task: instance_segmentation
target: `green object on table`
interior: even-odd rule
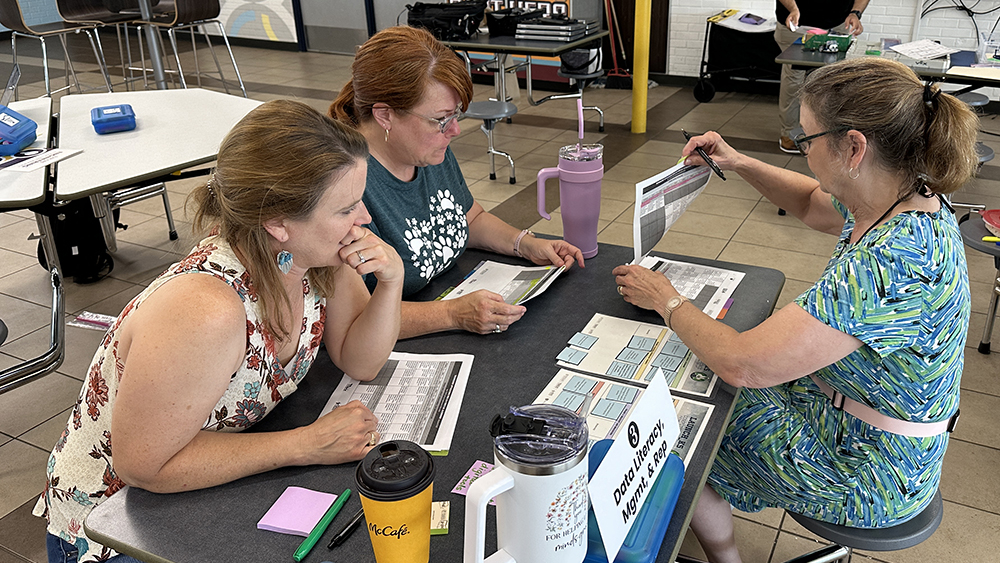
[[[294,561],[299,562],[304,559],[322,536],[348,499],[351,493],[351,489],[345,489],[343,493],[339,496],[296,550],[293,555]]]
[[[849,35],[823,34],[812,34],[807,36],[803,43],[805,50],[819,50],[823,45],[829,41],[836,41],[838,46],[839,52],[846,52],[853,40],[853,36]]]

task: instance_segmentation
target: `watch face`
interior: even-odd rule
[[[679,296],[676,296],[668,300],[667,307],[672,310],[677,307],[683,302],[683,298]]]

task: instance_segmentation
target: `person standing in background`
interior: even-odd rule
[[[775,13],[778,24],[775,31],[775,40],[783,52],[803,35],[797,28],[804,25],[856,36],[863,31],[861,17],[868,4],[868,0],[777,0]],[[782,65],[779,96],[780,147],[785,153],[800,154],[792,138],[792,131],[799,126],[799,104],[798,93],[806,78],[806,70],[794,70],[791,65]]]

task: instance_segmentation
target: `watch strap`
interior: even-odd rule
[[[860,20],[862,17],[862,12],[859,10],[851,10],[849,13],[856,15],[856,17]]]
[[[664,320],[667,328],[673,330],[671,324],[671,318],[674,311],[675,311],[686,302],[690,301],[685,297],[680,295],[677,297],[681,298],[673,306],[667,305],[664,311]]]

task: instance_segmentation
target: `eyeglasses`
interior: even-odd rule
[[[403,110],[403,111],[422,118],[437,124],[441,133],[444,134],[452,122],[464,116],[464,113],[461,108],[461,103],[456,108],[454,112],[447,115],[441,118],[436,118],[427,116],[408,110]]]
[[[849,129],[844,127],[840,127],[838,128],[832,129],[808,136],[802,135],[796,137],[792,140],[796,147],[803,155],[807,154],[812,141],[827,134],[843,132]]]

